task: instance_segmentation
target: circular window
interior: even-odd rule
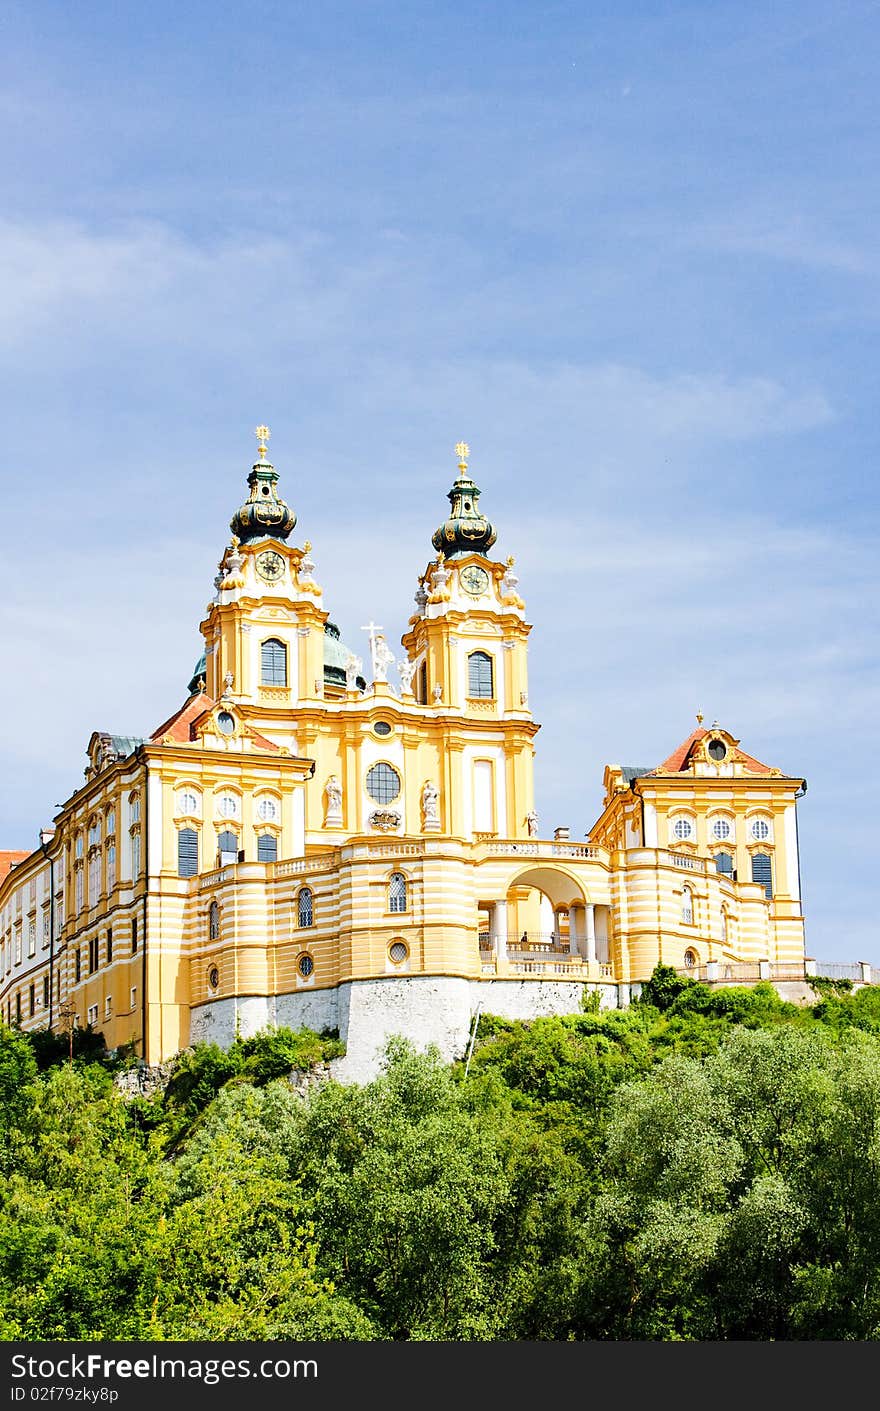
[[[684,953],[684,964],[687,969],[695,968],[697,964],[697,955],[693,950],[689,949]]]
[[[196,795],[189,791],[182,791],[178,797],[178,801],[179,811],[184,814],[195,814],[198,809],[198,800]]]
[[[381,804],[390,803],[400,795],[401,783],[400,777],[396,770],[386,763],[377,763],[368,770],[366,777],[366,789],[371,798],[376,802]]]
[[[259,817],[262,821],[276,821],[278,814],[277,803],[271,799],[264,799],[259,802],[257,813]]]
[[[731,834],[731,827],[729,822],[725,819],[717,819],[713,824],[713,838],[720,840],[725,840],[729,838]]]
[[[752,824],[751,830],[753,838],[759,841],[765,840],[769,837],[770,831],[770,826],[764,819],[757,819]]]
[[[384,737],[389,735],[392,731],[392,727],[390,723],[381,719],[375,723],[373,727],[375,734]]]
[[[233,733],[235,728],[235,718],[227,711],[220,711],[217,717],[217,724],[221,733],[228,735]]]
[[[727,749],[723,741],[719,739],[712,739],[707,746],[707,751],[709,755],[713,760],[720,761],[726,757]]]
[[[693,829],[691,821],[685,818],[680,818],[675,822],[673,830],[674,836],[677,840],[683,840],[690,839],[693,834]]]
[[[217,810],[221,817],[228,818],[236,817],[238,812],[238,802],[235,796],[228,794],[220,795],[217,806]]]
[[[408,956],[408,946],[402,941],[396,941],[389,947],[389,955],[391,960],[395,963],[400,963],[406,960]]]
[[[220,974],[219,970],[215,965],[209,970],[208,977],[208,983],[210,988],[215,990],[219,987],[220,981]]]
[[[309,978],[312,974],[314,970],[314,963],[312,957],[306,953],[300,956],[297,966],[299,975],[303,978]]]

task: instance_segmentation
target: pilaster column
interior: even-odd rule
[[[581,905],[569,907],[569,952],[572,956],[580,954],[580,942],[581,938],[580,929],[580,921]]]

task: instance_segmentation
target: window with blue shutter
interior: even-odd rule
[[[469,698],[492,698],[494,694],[493,685],[493,665],[492,658],[484,652],[474,652],[468,658],[469,688]]]
[[[258,837],[257,844],[257,856],[259,862],[275,862],[277,859],[277,840],[275,836],[271,834],[263,834]]]
[[[261,684],[271,686],[287,686],[287,651],[285,645],[277,639],[268,639],[261,644]]]
[[[724,852],[720,852],[715,855],[715,863],[717,873],[732,878],[733,872],[733,859],[731,854]]]
[[[198,871],[198,836],[195,829],[185,828],[178,831],[178,875],[183,878],[193,877]]]
[[[219,858],[219,865],[224,866],[228,864],[237,862],[239,848],[238,837],[234,832],[226,830],[220,833],[218,840]]]
[[[753,882],[758,883],[763,886],[766,897],[772,898],[772,874],[771,859],[768,855],[756,854],[752,857],[751,869]]]

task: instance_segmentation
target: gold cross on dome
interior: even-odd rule
[[[258,440],[258,452],[261,458],[264,458],[267,452],[267,443],[271,436],[270,429],[265,425],[260,425],[255,430],[255,434]]]
[[[470,453],[469,445],[462,440],[455,445],[455,451],[459,458],[459,469],[467,469],[467,459]]]

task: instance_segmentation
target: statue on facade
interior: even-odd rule
[[[363,664],[362,659],[357,656],[353,653],[349,652],[344,664],[346,680],[346,686],[348,690],[358,690],[357,678],[361,671]]]
[[[538,814],[533,808],[526,816],[526,820],[528,829],[528,833],[530,837],[538,837]]]
[[[325,786],[326,809],[324,822],[325,826],[341,826],[343,821],[342,812],[342,787],[337,776],[332,774],[328,779]]]
[[[375,639],[374,654],[374,681],[387,681],[388,668],[395,662],[395,657],[388,646],[386,638],[380,632]]]
[[[424,821],[423,826],[425,831],[440,831],[440,822],[438,809],[439,793],[437,786],[432,780],[428,779],[423,786],[421,800]]]
[[[416,663],[407,659],[400,662],[397,667],[400,680],[402,695],[412,695],[412,681],[416,667]]]

